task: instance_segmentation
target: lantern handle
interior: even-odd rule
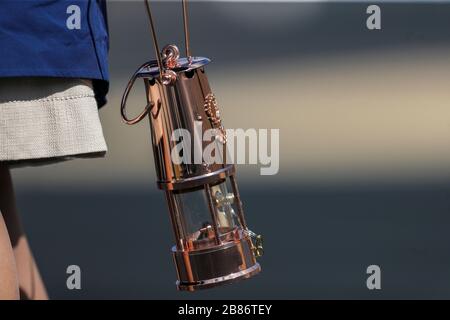
[[[148,102],[143,111],[136,117],[132,119],[129,119],[126,114],[126,106],[129,94],[134,85],[135,82],[138,77],[139,73],[143,68],[147,68],[155,64],[152,62],[147,62],[138,68],[129,81],[122,97],[121,104],[121,114],[122,118],[126,124],[132,125],[137,123],[141,121],[149,112],[156,104],[152,101]],[[158,105],[160,102],[158,99]]]
[[[182,7],[183,17],[184,31],[185,43],[185,47],[186,57],[189,58],[191,57],[190,46],[190,41],[189,32],[188,21],[187,4],[187,0],[182,0]]]
[[[160,75],[160,79],[163,79],[166,72],[166,69],[161,56],[161,52],[159,48],[157,37],[155,29],[154,22],[150,7],[149,0],[144,0],[146,10],[150,24],[150,29],[154,46],[157,61]],[[187,5],[187,0],[182,0],[183,23],[184,31],[185,45],[186,57],[190,60],[189,58],[191,57],[190,51],[188,22]]]
[[[176,79],[176,74],[171,70],[166,70],[165,65],[162,59],[158,43],[153,19],[149,3],[149,0],[144,0],[150,24],[150,28],[156,55],[156,59],[161,82],[164,84],[172,84]],[[137,78],[139,73],[143,68],[147,68],[155,64],[151,62],[146,62],[135,72],[129,81],[122,97],[121,106],[121,115],[123,120],[130,125],[140,122],[156,104],[152,101],[148,102],[143,111],[136,117],[132,119],[129,119],[126,114],[126,105],[129,94]],[[188,25],[187,4],[187,0],[182,0],[183,19],[186,55],[190,64],[191,62]],[[177,60],[178,56],[178,49],[174,46],[166,46],[161,53],[167,58],[171,58],[173,55],[173,59],[167,59],[168,62]],[[161,103],[159,99],[157,104]]]

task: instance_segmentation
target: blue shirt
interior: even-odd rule
[[[0,0],[0,77],[63,77],[92,79],[99,107],[105,104],[109,78],[108,69],[108,36],[105,0]]]

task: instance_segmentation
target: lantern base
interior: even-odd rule
[[[217,278],[205,280],[200,283],[195,284],[183,283],[177,280],[176,284],[179,291],[195,291],[204,289],[208,289],[216,286],[220,286],[229,283],[237,282],[238,281],[247,279],[259,273],[261,270],[259,263],[256,264],[249,268],[240,272]]]
[[[179,290],[188,291],[194,291],[209,288],[250,278],[261,271],[261,266],[257,263],[253,253],[251,240],[246,237],[240,240],[226,243],[206,250],[186,251],[180,251],[172,248],[173,255],[177,270],[178,277],[177,286]]]

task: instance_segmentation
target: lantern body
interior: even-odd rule
[[[200,161],[197,155],[212,141],[202,141],[203,134],[208,130],[213,133],[215,143],[219,144],[226,156],[226,132],[222,125],[216,101],[211,91],[204,67],[210,60],[206,58],[191,57],[178,59],[171,64],[165,61],[165,65],[172,74],[172,81],[168,83],[162,79],[156,61],[148,63],[135,73],[135,78],[143,78],[145,83],[148,110],[158,187],[164,191],[166,198],[176,241],[172,251],[178,277],[177,285],[179,289],[192,291],[251,277],[260,271],[260,266],[255,259],[262,251],[262,245],[259,238],[247,228],[235,175],[235,166],[226,162],[225,155],[222,163],[206,163],[200,153]],[[190,138],[177,139],[173,132],[189,133]],[[172,151],[183,145],[183,154]],[[188,154],[191,161],[179,161],[184,157]]]

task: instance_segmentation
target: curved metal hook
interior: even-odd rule
[[[133,75],[131,79],[129,81],[122,97],[121,104],[121,114],[122,118],[126,124],[132,125],[137,123],[141,121],[155,105],[156,104],[152,101],[147,104],[142,112],[136,117],[132,119],[129,119],[126,114],[126,105],[128,98],[130,92],[133,87],[135,82],[138,77],[139,72],[144,68],[151,66],[153,64],[150,62],[146,62],[140,67],[138,69]]]

